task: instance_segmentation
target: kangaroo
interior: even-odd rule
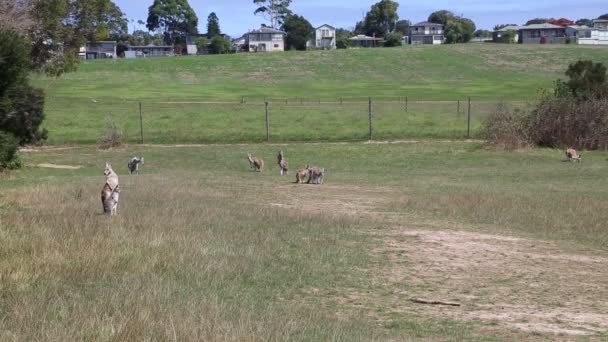
[[[288,173],[288,162],[284,157],[283,151],[281,149],[277,157],[278,161],[279,168],[280,166],[280,172],[281,176]]]
[[[581,162],[582,158],[582,155],[578,154],[576,150],[572,148],[568,148],[565,152],[567,160],[568,161],[577,162]]]
[[[315,184],[323,184],[324,180],[325,168],[311,167],[308,166],[307,168],[309,171],[309,177],[307,183],[308,184],[312,183]]]
[[[303,184],[305,180],[306,177],[310,175],[309,170],[307,165],[307,168],[298,170],[296,174],[296,181],[295,183],[299,184]]]
[[[118,204],[119,195],[120,191],[118,183],[118,176],[113,170],[110,163],[107,160],[106,163],[104,174],[106,178],[106,181],[101,191],[101,198],[103,210],[105,214],[115,215]]]
[[[144,159],[143,157],[139,158],[137,157],[133,157],[128,163],[128,169],[130,174],[137,173],[135,174],[139,174],[139,169],[140,165],[144,166]]]
[[[248,159],[251,168],[259,172],[263,172],[264,162],[262,159],[258,158],[252,157],[250,153],[248,153]]]

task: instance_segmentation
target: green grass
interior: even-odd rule
[[[265,139],[263,98],[270,100],[271,138],[275,141],[351,141],[367,139],[367,100],[370,96],[377,105],[372,109],[379,120],[375,129],[374,139],[419,139],[426,138],[459,139],[466,134],[466,117],[456,117],[456,101],[473,97],[473,136],[477,135],[479,123],[502,100],[517,106],[533,100],[540,88],[550,88],[555,80],[562,76],[569,63],[582,59],[590,59],[608,64],[606,47],[576,46],[467,44],[465,45],[419,46],[384,49],[365,49],[185,57],[129,60],[104,60],[83,62],[78,72],[67,74],[58,79],[36,78],[33,82],[47,91],[45,127],[50,130],[50,144],[94,143],[102,133],[105,120],[109,118],[119,122],[131,141],[137,141],[139,134],[139,100],[143,103],[146,140],[153,143],[182,142],[258,142]],[[209,101],[232,102],[227,104],[169,104],[176,101]],[[404,116],[404,102],[406,95],[410,101],[409,116]],[[342,106],[336,105],[340,98],[346,103]]]
[[[134,340],[383,340],[416,338],[451,340],[527,339],[534,336],[490,322],[474,322],[425,313],[403,299],[394,301],[395,292],[420,290],[404,281],[395,288],[381,276],[395,261],[373,251],[384,246],[381,237],[398,224],[402,229],[461,230],[510,235],[531,239],[541,246],[544,239],[577,253],[606,256],[608,250],[606,176],[606,152],[587,152],[583,164],[563,163],[561,151],[542,149],[505,153],[482,150],[478,144],[452,143],[382,144],[296,144],[283,146],[293,170],[308,162],[328,168],[325,186],[293,185],[293,174],[281,179],[273,162],[279,145],[248,145],[191,147],[130,147],[124,150],[98,151],[90,147],[22,154],[26,164],[52,163],[84,166],[77,171],[31,168],[0,176],[0,236],[3,242],[0,251],[0,339],[35,340],[115,339]],[[99,191],[103,182],[102,170],[105,159],[113,162],[123,188],[118,218],[100,216]],[[146,162],[140,176],[126,176],[126,160],[133,155],[145,155]],[[266,159],[267,169],[262,175],[249,170],[245,156],[248,151]],[[560,278],[547,285],[559,290],[564,280]],[[430,289],[447,285],[441,282],[427,284]],[[402,254],[400,262],[408,266],[410,257]],[[511,283],[492,282],[503,288]],[[581,295],[592,301],[593,293]]]

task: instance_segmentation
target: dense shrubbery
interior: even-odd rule
[[[573,147],[579,149],[608,149],[608,85],[606,69],[601,63],[594,63],[590,61],[580,61],[570,65],[566,73],[570,80],[566,81],[557,80],[554,94],[544,94],[531,109],[524,111],[513,111],[503,105],[499,106],[494,114],[487,119],[484,125],[483,132],[489,143],[509,149],[516,148],[531,144],[539,146],[556,147]]]
[[[18,141],[12,134],[3,132],[0,131],[0,171],[6,169],[17,169],[21,167],[21,162],[17,156],[17,152],[19,144]]]

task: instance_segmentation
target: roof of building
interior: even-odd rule
[[[533,24],[519,27],[519,30],[523,30],[542,29],[563,29],[564,27],[547,23],[542,23],[544,24]]]
[[[336,28],[328,24],[324,24],[314,29],[316,30],[325,26],[335,30]]]
[[[248,32],[248,34],[257,33],[267,33],[284,34],[285,36],[286,32],[269,27],[261,26],[259,29]]]
[[[608,19],[596,19],[592,21],[595,22],[593,23],[598,22],[603,23],[608,22]]]
[[[349,38],[349,40],[368,41],[372,41],[371,40],[377,41],[378,40],[382,40],[382,38],[372,37],[364,35],[359,35]]]
[[[142,46],[138,46],[132,45],[134,46],[128,46],[128,48],[161,48],[166,49],[170,48],[172,49],[175,47],[171,46],[158,46],[150,44],[148,45]]]
[[[443,26],[442,24],[434,23],[426,21],[422,22],[420,22],[416,24],[410,26]]]
[[[591,30],[591,28],[587,26],[583,25],[569,25],[568,28],[571,28],[577,30]]]
[[[508,26],[506,26],[500,29],[495,31],[496,32],[516,31],[520,29],[520,26],[512,25]]]

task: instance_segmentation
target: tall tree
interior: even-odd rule
[[[444,34],[446,39],[446,43],[465,43],[470,41],[473,37],[476,27],[473,21],[467,18],[463,18],[455,15],[451,12],[446,10],[442,10],[433,13],[429,16],[428,21],[434,23],[442,24],[444,27]]]
[[[356,30],[357,33],[369,35],[383,36],[394,31],[399,18],[397,12],[399,5],[397,2],[390,0],[382,0],[371,6],[370,10],[366,15],[362,22],[357,23]]]
[[[213,39],[212,38],[221,34],[219,22],[219,19],[215,13],[216,12],[211,12],[208,17],[207,20],[207,35],[209,39]]]
[[[286,17],[281,29],[287,33],[285,42],[287,49],[306,50],[306,45],[307,41],[311,38],[314,31],[313,25],[302,16],[292,14]]]
[[[593,20],[585,18],[581,18],[575,22],[576,25],[583,26],[593,27]]]
[[[348,39],[353,36],[353,32],[349,30],[341,28],[337,28],[339,29],[336,29],[336,47],[339,49],[345,49],[351,46],[352,46],[352,42]]]
[[[270,23],[270,27],[277,29],[283,24],[287,16],[292,13],[289,7],[292,0],[253,0],[253,2],[257,7],[253,14],[257,15],[261,15]]]
[[[395,29],[396,32],[399,32],[404,35],[408,35],[409,27],[411,26],[411,22],[408,20],[400,20],[396,22]]]
[[[172,45],[182,40],[186,34],[197,34],[198,19],[195,12],[190,6],[187,0],[154,0],[154,2],[149,8],[149,13],[146,26],[150,31],[161,30],[164,35],[166,43]]]

